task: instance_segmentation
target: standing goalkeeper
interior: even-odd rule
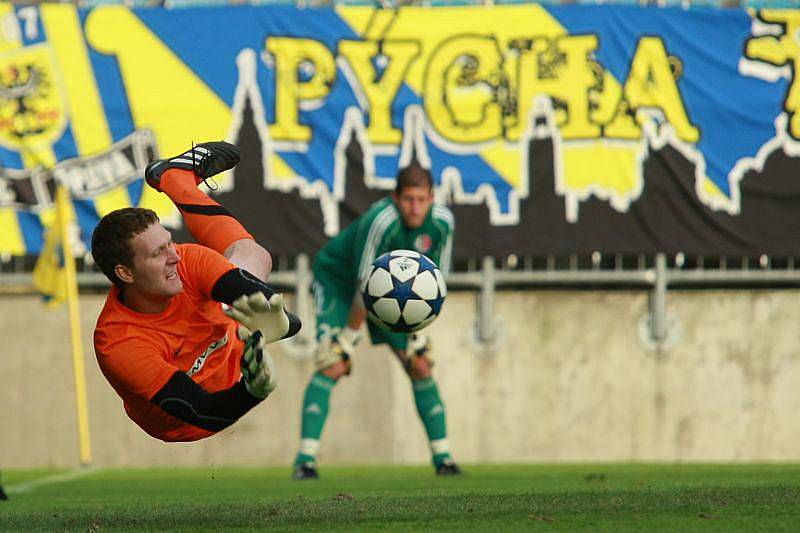
[[[294,479],[317,478],[316,458],[320,445],[320,438],[329,409],[329,400],[332,389],[341,377],[350,374],[354,349],[361,337],[361,326],[367,314],[359,292],[360,282],[367,274],[373,261],[381,254],[396,249],[412,249],[429,256],[445,274],[449,271],[454,225],[452,213],[444,206],[434,203],[432,178],[428,171],[415,162],[398,173],[396,187],[392,195],[379,201],[321,249],[315,259],[313,288],[316,311],[318,349],[315,355],[316,370],[305,391],[302,414],[301,441],[294,467]],[[431,369],[432,363],[428,356],[430,344],[424,335],[389,333],[368,323],[372,343],[389,345],[411,380],[415,403],[430,442],[433,464],[438,475],[460,474],[460,470],[451,457],[446,432],[445,411]]]
[[[96,263],[113,284],[94,331],[95,352],[102,372],[123,401],[127,415],[149,435],[167,442],[200,440],[227,427],[268,396],[276,385],[265,344],[296,334],[300,327],[299,320],[283,311],[282,297],[263,282],[271,269],[271,257],[229,212],[196,187],[200,182],[238,164],[239,148],[224,142],[203,143],[172,159],[155,161],[148,166],[144,174],[148,185],[168,195],[179,209],[187,227],[199,244],[175,244],[153,211],[140,208],[122,208],[103,217],[92,235],[92,253]]]

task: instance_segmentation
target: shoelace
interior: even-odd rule
[[[193,171],[195,175],[206,175],[211,166],[213,158],[213,153],[210,152],[204,155],[197,154],[194,143],[192,141],[192,161]],[[214,179],[210,177],[206,178],[203,178],[203,182],[211,191],[215,191],[218,189],[218,185]]]

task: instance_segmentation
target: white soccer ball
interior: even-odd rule
[[[407,333],[417,331],[429,325],[439,314],[447,292],[444,278],[436,264],[423,254],[409,250],[394,250],[379,256],[372,265],[370,273],[362,283],[361,292],[370,320],[384,330]]]

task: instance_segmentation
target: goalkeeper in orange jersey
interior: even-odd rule
[[[148,185],[168,195],[180,211],[189,231],[200,244],[176,244],[152,210],[128,207],[103,216],[92,236],[92,253],[96,263],[113,284],[97,322],[94,337],[96,356],[103,374],[122,399],[128,416],[151,436],[166,441],[192,441],[205,438],[231,425],[270,394],[277,384],[266,345],[298,333],[301,322],[283,309],[282,297],[264,282],[271,269],[271,257],[228,211],[196,187],[200,182],[235,166],[239,160],[239,148],[223,141],[200,144],[182,155],[149,164],[144,174]]]

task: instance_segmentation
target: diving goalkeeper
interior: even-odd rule
[[[147,184],[170,197],[180,211],[187,227],[199,244],[175,244],[152,210],[126,207],[103,216],[92,236],[92,254],[97,265],[113,284],[99,317],[94,334],[95,353],[102,372],[123,401],[126,414],[147,433],[166,442],[203,439],[231,425],[270,394],[277,384],[266,345],[299,332],[300,320],[284,311],[282,297],[264,282],[271,269],[271,257],[229,212],[196,187],[200,182],[235,166],[240,159],[237,146],[223,142],[203,143],[172,159],[153,161],[144,172]]]

